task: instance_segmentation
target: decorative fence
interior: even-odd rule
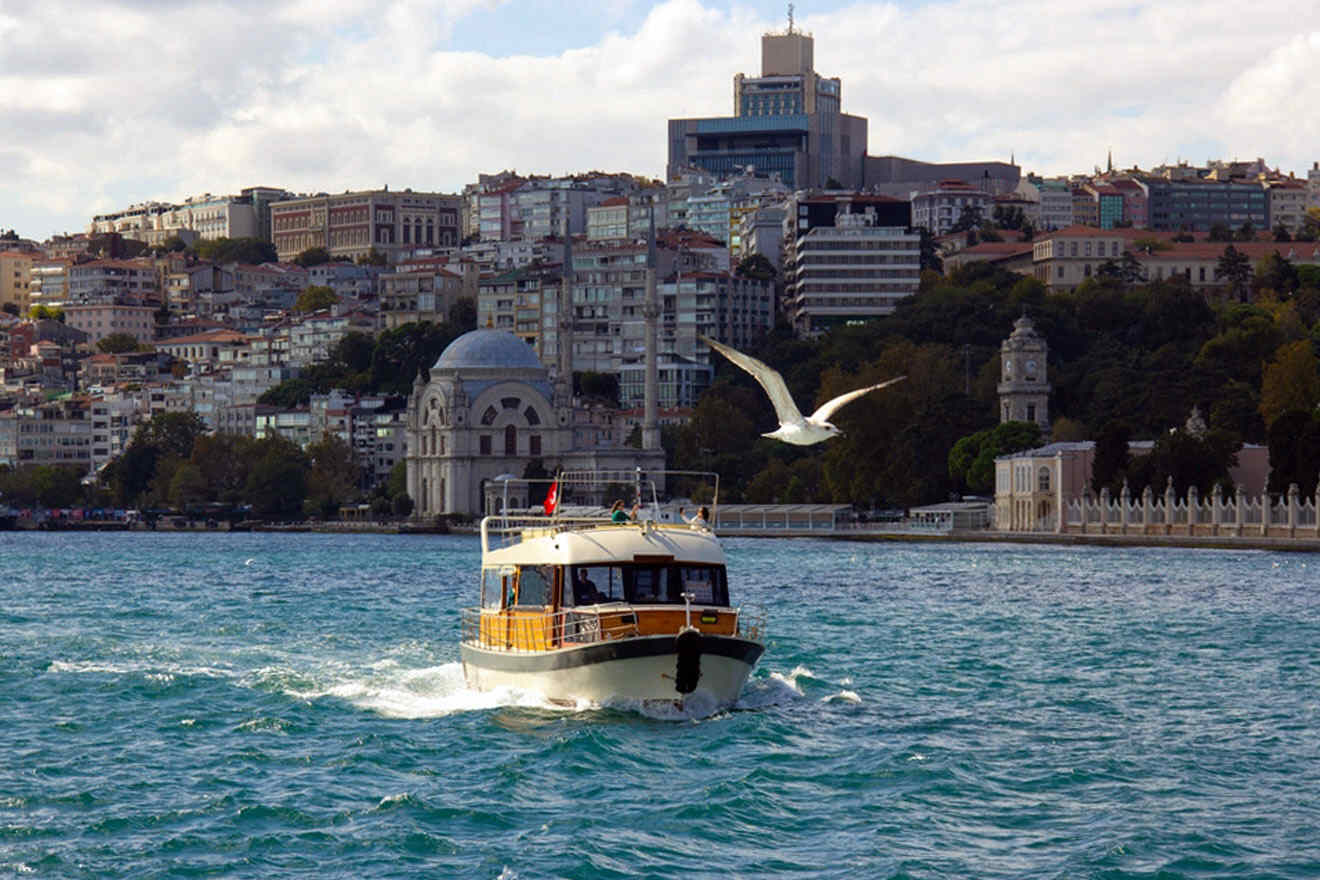
[[[1156,495],[1148,486],[1139,496],[1133,497],[1125,484],[1117,499],[1104,489],[1099,496],[1075,498],[1065,504],[1062,532],[1074,534],[1103,534],[1320,538],[1320,519],[1316,516],[1320,503],[1320,488],[1316,497],[1302,498],[1296,484],[1291,485],[1286,495],[1249,497],[1239,488],[1232,496],[1222,493],[1217,485],[1204,499],[1193,486],[1183,498],[1176,497],[1170,479],[1163,495]]]

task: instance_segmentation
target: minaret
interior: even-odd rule
[[[573,306],[572,294],[574,273],[573,268],[572,236],[565,221],[565,243],[558,308],[558,353],[557,361],[559,373],[571,384],[572,380]]]
[[[657,293],[658,257],[657,253],[654,205],[652,200],[649,211],[649,232],[646,283],[646,297],[643,309],[645,321],[645,355],[644,416],[642,438],[642,448],[648,450],[661,449],[661,444],[658,417],[658,321],[660,310]]]

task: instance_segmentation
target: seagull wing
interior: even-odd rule
[[[761,361],[707,337],[701,336],[700,339],[738,366],[753,376],[767,394],[774,408],[777,417],[783,425],[803,422],[803,416],[794,402],[781,374]]]
[[[828,421],[834,412],[848,403],[872,391],[878,390],[903,380],[907,376],[899,376],[878,384],[857,389],[836,397],[821,405],[810,417],[810,421],[821,422]]]

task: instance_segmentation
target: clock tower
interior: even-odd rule
[[[1037,333],[1031,320],[1025,314],[1015,322],[1012,334],[1001,345],[1001,377],[998,387],[1001,422],[1022,421],[1037,423],[1046,436],[1050,430],[1048,399],[1051,388],[1047,378],[1047,344]]]

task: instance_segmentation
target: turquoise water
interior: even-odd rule
[[[45,877],[338,877],[605,878],[616,877],[1137,878],[1320,877],[1320,557],[1259,552],[729,540],[732,590],[770,612],[770,648],[736,708],[706,718],[652,717],[630,706],[568,710],[545,706],[532,693],[473,694],[463,689],[457,651],[457,608],[470,601],[479,552],[474,538],[326,535],[0,534],[0,874]]]

